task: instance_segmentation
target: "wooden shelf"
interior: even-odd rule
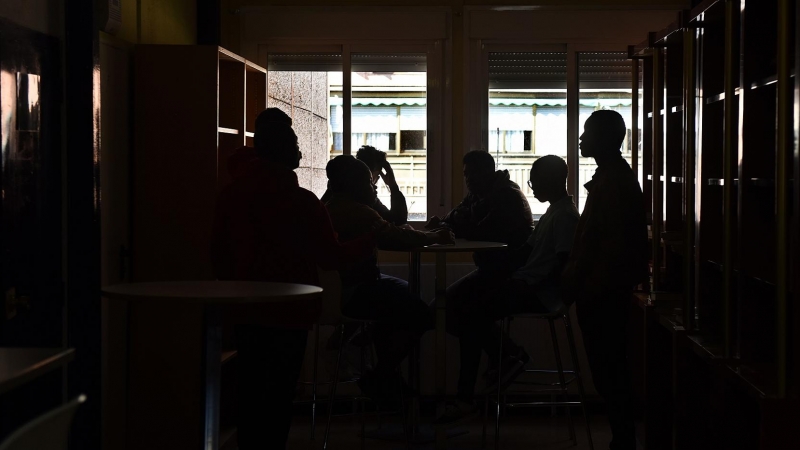
[[[706,183],[710,186],[724,186],[725,184],[725,180],[721,178],[709,178]],[[739,181],[738,179],[734,179],[733,182],[734,186],[738,185]]]
[[[723,356],[722,345],[720,344],[718,339],[700,335],[692,335],[687,337],[693,351],[704,360],[709,361],[716,359],[721,359]]]
[[[224,350],[226,351],[222,351],[221,358],[221,364],[224,365],[234,359],[235,359],[238,354],[237,350]]]
[[[218,47],[219,59],[223,60],[240,62],[245,64],[246,60],[244,58],[222,47]]]
[[[260,72],[266,74],[267,70],[259,65],[254,63],[254,62],[247,60],[245,61],[246,69],[247,71],[254,72]]]
[[[233,128],[219,127],[218,128],[218,132],[220,133],[232,135],[237,135],[239,134],[239,130]]]
[[[237,430],[236,426],[232,425],[224,428],[220,430],[219,437],[219,450],[234,450],[237,446]]]

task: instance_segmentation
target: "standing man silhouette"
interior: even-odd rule
[[[611,110],[600,110],[593,113],[586,121],[580,144],[581,156],[594,158],[598,167],[591,181],[584,185],[588,192],[586,205],[577,227],[573,249],[562,279],[567,301],[574,301],[587,355],[595,386],[607,404],[609,420],[613,436],[609,449],[635,450],[636,446],[633,416],[633,396],[626,351],[628,312],[633,288],[648,279],[648,240],[643,195],[636,176],[619,152],[626,133],[626,126],[621,115]]]

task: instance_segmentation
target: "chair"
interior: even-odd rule
[[[346,342],[344,342],[344,325],[360,325],[362,333],[366,325],[377,323],[376,321],[354,319],[343,316],[341,312],[342,287],[338,271],[326,271],[319,269],[318,273],[320,284],[323,290],[322,308],[319,321],[314,327],[314,351],[312,377],[312,381],[302,381],[301,384],[310,384],[312,388],[312,420],[310,436],[311,441],[315,438],[317,396],[317,389],[319,385],[331,385],[328,404],[328,414],[323,444],[323,449],[327,449],[331,422],[337,387],[340,383],[357,383],[357,378],[340,381],[339,379],[342,355]],[[334,376],[332,380],[319,382],[318,378],[320,326],[336,326],[340,335]],[[345,400],[360,400],[362,413],[361,422],[361,447],[365,448],[365,414],[364,401],[366,397],[361,396],[348,398]],[[405,431],[407,436],[408,427],[406,422],[405,405],[401,405]],[[362,348],[361,357],[361,373],[363,373],[366,348]]]
[[[83,394],[75,399],[44,414],[27,423],[7,437],[5,441],[0,445],[0,450],[67,450],[69,432],[74,415],[77,409],[87,399]]]
[[[558,383],[546,383],[530,381],[514,381],[510,385],[544,386],[542,388],[528,391],[524,394],[549,393],[556,395],[560,394],[564,396],[564,401],[534,401],[506,403],[506,394],[503,389],[497,389],[495,402],[496,407],[495,428],[495,448],[499,449],[500,431],[500,419],[501,407],[550,407],[565,406],[569,427],[570,439],[577,445],[573,419],[570,412],[570,405],[581,405],[586,423],[587,436],[590,449],[594,450],[588,415],[586,408],[584,386],[580,371],[573,330],[569,314],[569,305],[560,310],[552,313],[526,313],[510,315],[503,320],[500,329],[501,337],[499,354],[502,355],[503,345],[503,335],[508,335],[512,319],[523,319],[544,320],[548,321],[557,366],[557,370],[547,369],[525,369],[522,374],[558,374]],[[570,349],[570,354],[573,366],[573,370],[564,370],[554,322],[560,318],[564,325]],[[568,384],[574,382],[578,385],[579,401],[567,401]],[[482,442],[485,448],[486,442],[486,433],[490,395],[486,395]],[[498,379],[502,379],[502,357],[498,370]],[[568,380],[564,374],[571,375]]]

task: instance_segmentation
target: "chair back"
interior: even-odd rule
[[[318,269],[318,276],[320,285],[323,289],[321,314],[319,320],[319,325],[338,325],[341,321],[342,286],[340,276],[338,271],[333,271]]]
[[[0,446],[0,450],[67,450],[69,433],[74,415],[77,409],[87,399],[83,394],[75,399],[44,414],[27,423],[10,435]]]

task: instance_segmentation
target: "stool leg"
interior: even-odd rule
[[[366,414],[365,405],[365,401],[362,397],[361,404],[361,446],[362,450],[366,449],[365,448],[365,426]],[[366,345],[361,347],[360,362],[360,366],[361,376],[363,377],[365,373],[365,365]],[[361,332],[362,336],[366,336],[365,333],[365,326],[362,322],[361,328]]]
[[[594,450],[590,426],[589,415],[586,408],[584,387],[579,367],[578,356],[575,344],[573,331],[568,313],[563,318],[564,323],[569,344],[574,374],[578,387],[581,405],[586,424],[586,431],[590,450]]]
[[[486,448],[487,440],[486,438],[487,436],[488,417],[489,411],[489,396],[488,393],[485,397],[484,411],[483,418],[482,442],[481,448]]]
[[[340,366],[344,344],[344,327],[341,327],[339,346],[335,371],[331,389],[329,396],[328,415],[323,445],[323,450],[326,450],[328,442],[331,422],[336,390],[338,384],[339,378]]]
[[[503,319],[500,328],[500,339],[498,363],[498,375],[497,396],[496,413],[495,436],[495,449],[499,450],[500,432],[500,423],[501,401],[501,388],[500,383],[502,379],[503,344],[504,330],[508,325],[508,319]]]
[[[315,438],[316,412],[317,402],[318,359],[320,335],[319,337],[319,326],[317,323],[314,327],[315,340],[314,347],[313,376],[312,374],[312,410],[310,438],[313,442]]]
[[[564,374],[562,361],[560,353],[556,331],[555,330],[554,321],[551,317],[548,321],[551,333],[553,343],[553,347],[557,364],[562,394],[565,401],[568,399],[567,392],[567,387]],[[577,446],[577,442],[574,428],[574,424],[569,406],[570,405],[566,405],[566,412],[568,419],[570,438],[573,442]]]
[[[410,427],[408,421],[405,398],[403,390],[402,379],[402,373],[400,373],[400,380],[398,383],[398,388],[400,396],[400,413],[402,417],[404,434],[406,442],[406,446],[407,450],[411,450],[411,438]]]

